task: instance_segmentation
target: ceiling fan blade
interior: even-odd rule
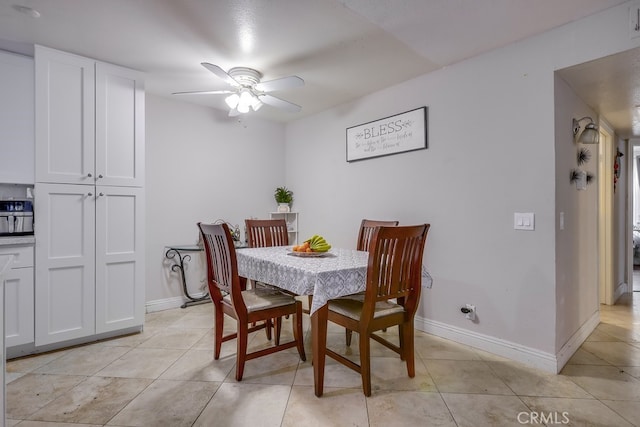
[[[303,79],[297,76],[290,76],[263,82],[259,83],[255,85],[256,89],[263,92],[268,92],[304,86],[305,83]]]
[[[274,96],[266,94],[262,94],[264,95],[259,95],[259,99],[264,103],[271,106],[282,109],[286,111],[294,113],[301,111],[301,106],[295,104],[288,101],[283,100]]]
[[[240,115],[240,112],[236,109],[238,108],[234,108],[229,111],[228,117],[235,117]]]
[[[219,66],[206,62],[202,62],[201,65],[231,86],[236,87],[241,86],[237,81],[221,68]]]
[[[174,95],[200,95],[219,94],[229,94],[236,93],[235,91],[229,90],[214,90],[212,91],[195,91],[177,92],[171,93]]]

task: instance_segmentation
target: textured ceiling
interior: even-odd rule
[[[301,113],[287,113],[268,106],[253,114],[272,120],[287,121],[345,103],[361,96],[583,17],[624,2],[618,0],[261,0],[0,0],[0,48],[26,53],[32,52],[30,45],[36,43],[140,70],[146,73],[147,91],[170,98],[175,91],[214,90],[227,88],[222,82],[199,64],[205,60],[226,69],[239,66],[255,68],[264,74],[263,81],[296,74],[307,82],[304,87],[281,91],[273,94],[302,106]],[[180,100],[226,109],[221,95],[180,97]],[[35,19],[17,11],[13,5],[25,5],[38,10],[42,17]]]
[[[585,103],[605,118],[622,138],[640,137],[640,48],[627,51],[558,71],[559,75],[566,81]]]

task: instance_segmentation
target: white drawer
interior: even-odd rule
[[[32,267],[34,266],[34,247],[31,245],[8,245],[4,246],[0,246],[0,255],[13,255],[14,259],[12,267],[13,269],[17,268]]]

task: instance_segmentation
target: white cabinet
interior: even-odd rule
[[[39,346],[142,325],[144,318],[144,194],[141,188],[36,183],[36,216],[41,219],[38,227],[36,245],[36,306],[35,345]]]
[[[35,54],[36,140],[36,182],[109,185],[142,187],[144,182],[144,85],[141,73],[117,66],[36,45]]]
[[[0,256],[7,255],[13,255],[13,262],[10,269],[6,272],[5,279],[5,330],[6,346],[11,347],[34,342],[34,254],[32,245],[2,245],[0,249]]]
[[[36,347],[139,327],[144,321],[144,87],[140,72],[36,45],[35,56],[36,138],[36,175],[34,215],[38,224],[36,229],[35,318],[35,343]]]
[[[270,212],[270,219],[285,219],[287,224],[287,228],[289,235],[289,244],[294,245],[298,244],[298,212]]]
[[[3,51],[0,52],[0,182],[5,183],[34,184],[34,62],[32,58]]]
[[[96,333],[104,333],[141,325],[144,319],[145,296],[144,292],[145,224],[145,208],[144,191],[140,188],[105,186],[97,186],[96,191],[96,259],[95,263],[96,277]]]
[[[0,357],[1,382],[0,387],[0,426],[5,426],[6,422],[6,418],[5,414],[6,410],[6,401],[5,397],[6,393],[6,382],[5,378],[6,368],[6,358],[4,334],[4,310],[0,310],[0,344],[1,348]],[[5,274],[8,270],[11,262],[11,257],[0,255],[0,307],[5,307],[4,294],[4,288]]]

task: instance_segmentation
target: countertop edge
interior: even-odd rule
[[[35,244],[35,236],[18,236],[12,237],[8,236],[6,237],[0,237],[0,246],[15,245],[31,245]]]

